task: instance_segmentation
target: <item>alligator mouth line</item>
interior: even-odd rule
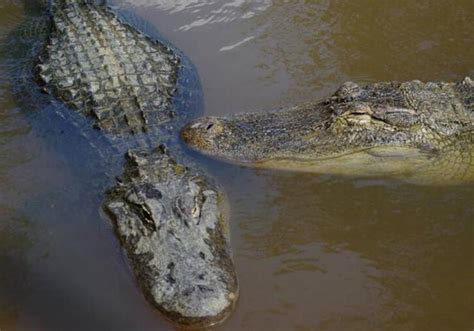
[[[400,146],[377,146],[362,148],[346,152],[331,156],[315,157],[309,157],[285,156],[269,158],[267,159],[254,161],[250,160],[238,162],[244,164],[262,164],[268,162],[278,162],[283,161],[305,163],[332,161],[342,159],[347,157],[359,155],[364,153],[370,156],[378,158],[398,160],[404,160],[419,156],[423,156],[427,158],[434,155],[434,152],[423,151],[418,148],[399,145]],[[223,159],[226,157],[222,157],[219,159]]]

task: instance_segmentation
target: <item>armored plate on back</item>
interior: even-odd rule
[[[154,127],[173,118],[175,113],[170,105],[177,81],[179,59],[169,47],[139,32],[129,25],[124,23],[111,11],[104,6],[99,6],[85,0],[53,1],[52,10],[53,31],[44,50],[39,59],[37,76],[44,89],[58,98],[70,107],[84,114],[95,118],[97,127],[114,134],[146,132],[149,127]]]
[[[297,106],[289,110],[242,114],[226,117],[209,117],[196,120],[185,127],[180,135],[193,148],[209,155],[250,166],[323,173],[335,173],[353,176],[392,176],[420,183],[456,183],[474,181],[474,83],[469,77],[458,83],[386,82],[362,86],[350,82],[345,84],[332,96],[322,102]]]

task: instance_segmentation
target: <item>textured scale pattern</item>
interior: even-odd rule
[[[195,327],[211,325],[228,317],[238,297],[238,284],[232,260],[228,235],[228,226],[225,222],[221,210],[222,197],[218,189],[206,178],[176,162],[170,156],[163,145],[150,153],[128,152],[124,173],[115,187],[108,192],[105,210],[115,223],[117,232],[132,262],[137,278],[142,280],[141,284],[148,299],[168,318],[183,325],[191,325]]]
[[[179,59],[170,48],[150,38],[124,23],[112,12],[105,7],[78,1],[70,2],[66,1],[58,5],[53,5],[53,32],[43,52],[39,57],[37,72],[38,78],[45,91],[55,96],[75,110],[96,119],[96,126],[108,133],[119,134],[147,132],[149,128],[166,122],[174,117],[171,104],[176,85]]]
[[[451,179],[451,183],[474,181],[474,165],[472,161],[474,152],[474,81],[468,77],[456,83],[411,81],[407,82],[383,82],[360,86],[352,82],[346,83],[334,94],[322,102],[296,106],[289,110],[240,114],[227,117],[209,117],[196,120],[187,125],[181,132],[181,137],[192,147],[207,154],[231,161],[263,167],[320,172],[333,172],[336,163],[328,160],[341,160],[339,173],[353,174],[396,173],[402,176],[408,174],[431,183]],[[378,157],[371,157],[382,151]],[[351,167],[349,159],[355,163]]]

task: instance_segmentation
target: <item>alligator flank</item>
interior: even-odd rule
[[[96,126],[104,131],[116,134],[146,132],[148,128],[168,121],[174,117],[171,102],[177,79],[179,59],[170,48],[157,41],[150,38],[121,21],[115,14],[106,7],[87,0],[57,0],[52,2],[51,8],[53,28],[47,44],[39,58],[36,76],[39,83],[45,91],[55,96],[71,108],[96,119]]]
[[[220,118],[209,117],[196,120],[186,126],[181,133],[182,138],[191,147],[206,154],[232,162],[257,167],[339,174],[354,176],[391,176],[419,183],[461,183],[474,181],[474,82],[468,77],[458,83],[386,82],[369,85],[363,87],[351,82],[346,83],[333,95],[323,102],[298,106],[288,110],[259,113],[249,113]]]
[[[129,153],[124,174],[115,188],[108,193],[105,209],[114,221],[116,230],[133,264],[138,279],[149,300],[167,317],[174,322],[195,327],[206,327],[220,322],[228,317],[234,306],[238,296],[238,287],[230,251],[228,229],[223,217],[220,206],[222,198],[215,187],[204,178],[172,160],[162,147],[150,154],[142,153]]]

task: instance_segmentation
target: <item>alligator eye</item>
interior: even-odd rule
[[[209,130],[215,125],[212,123],[210,124],[206,127],[206,130]]]

